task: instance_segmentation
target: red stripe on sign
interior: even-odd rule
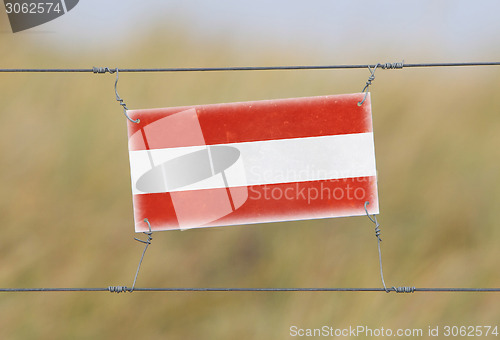
[[[248,186],[248,200],[235,210],[229,203],[222,200],[215,201],[207,198],[212,197],[227,197],[227,188],[134,195],[135,219],[137,232],[147,231],[147,224],[143,223],[144,218],[148,218],[153,230],[171,230],[180,228],[172,201],[171,194],[176,195],[175,201],[184,200],[186,207],[190,208],[192,213],[190,217],[195,225],[198,220],[206,220],[207,214],[217,215],[217,209],[230,211],[227,215],[217,220],[201,225],[201,227],[244,224],[333,217],[364,215],[364,202],[369,201],[368,211],[372,214],[378,212],[378,204],[376,176],[341,179]],[[231,187],[230,191],[246,190],[247,187]],[[214,211],[214,205],[220,201],[220,205]],[[199,201],[194,198],[203,197]]]
[[[128,111],[129,116],[133,119],[140,119],[139,123],[128,122],[129,144],[129,150],[133,151],[146,149],[140,129],[148,130],[148,124],[156,131],[163,131],[163,135],[169,138],[149,138],[149,149],[157,149],[203,145],[198,138],[187,138],[185,135],[188,131],[165,118],[186,110],[195,109],[204,140],[206,145],[222,144],[307,137],[372,132],[372,124],[369,94],[363,105],[359,106],[356,104],[363,99],[364,93],[355,94],[300,98],[194,106],[157,109],[135,110]]]

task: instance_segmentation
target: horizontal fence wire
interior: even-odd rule
[[[406,290],[402,289],[394,290],[394,288],[387,291],[383,288],[140,288],[136,287],[132,291],[147,292],[382,292],[389,293],[393,292],[398,293],[433,292],[495,292],[500,293],[500,288],[420,288],[410,287]],[[0,288],[0,293],[19,292],[113,292],[117,293],[126,292],[132,292],[129,288],[120,286],[117,287],[111,286],[106,288]]]
[[[314,70],[337,69],[359,69],[372,68],[378,66],[384,69],[405,68],[442,67],[486,66],[500,66],[500,62],[466,62],[444,63],[406,63],[390,63],[339,65],[313,65],[291,66],[259,66],[225,67],[191,67],[169,68],[77,68],[24,68],[0,69],[0,72],[21,73],[100,73],[113,72],[117,70],[120,72],[203,72],[226,71],[256,71],[279,70]]]

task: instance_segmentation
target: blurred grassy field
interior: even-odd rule
[[[134,241],[125,117],[114,98],[112,75],[74,74],[0,74],[0,178],[2,189],[0,197],[0,287],[99,287],[131,284],[143,245]],[[498,68],[378,70],[372,88],[372,97],[381,215],[385,277],[389,286],[446,287],[500,287],[498,208],[500,204],[499,172],[500,118]],[[0,339],[235,339],[289,339],[289,327],[356,326],[427,329],[428,325],[494,325],[500,320],[499,294],[459,294],[441,293],[404,295],[372,293],[135,293],[131,294],[89,293],[1,293],[0,298]],[[143,264],[137,284],[142,287],[380,287],[377,248],[372,223],[365,217],[336,219],[156,233]],[[360,92],[369,74],[367,70],[350,71],[318,71],[155,74],[121,74],[118,90],[130,109]],[[15,39],[9,34],[0,34],[0,46],[0,67],[82,67],[215,66],[241,64],[286,64],[294,60],[308,61],[306,52],[269,50],[258,60],[249,61],[233,52],[224,43],[199,46],[195,54],[187,36],[156,43],[154,36],[134,48],[125,46],[96,56],[90,52],[68,57],[35,43],[32,35]]]

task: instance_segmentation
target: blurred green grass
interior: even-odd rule
[[[1,74],[0,177],[0,224],[3,230],[0,240],[0,287],[99,287],[131,284],[143,245],[134,241],[125,118],[113,95],[114,76],[86,74]],[[500,200],[498,147],[500,143],[499,69],[455,68],[451,69],[379,71],[372,87],[372,96],[381,215],[385,277],[388,285],[427,287],[499,287],[500,278],[498,270],[500,233],[496,215]],[[368,293],[138,293],[115,295],[103,293],[0,294],[0,337],[7,339],[101,338],[240,339],[289,338],[289,326],[309,327],[362,325],[391,328],[498,323],[498,295],[476,294],[423,294],[403,295]],[[372,224],[364,217],[156,233],[141,270],[137,286],[163,287],[380,287],[376,242]],[[244,72],[236,73],[120,74],[119,93],[131,109],[359,92],[369,74],[366,70],[350,71]],[[119,49],[100,59],[90,54],[69,58],[34,43],[29,35],[14,41],[11,35],[1,34],[0,42],[11,47],[0,51],[2,67],[84,67],[99,66],[141,67],[146,66],[226,66],[239,59],[224,43],[197,46],[199,53],[193,53],[188,37],[168,40],[158,46],[154,35],[141,46]],[[269,51],[253,64],[287,64],[292,53],[302,61],[300,51]]]

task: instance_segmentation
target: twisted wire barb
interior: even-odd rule
[[[93,73],[96,74],[101,74],[108,73],[112,74],[117,70],[118,70],[117,68],[111,69],[107,67],[93,67],[92,70]]]
[[[380,68],[385,69],[403,69],[401,68],[405,67],[404,60],[401,62],[390,63],[378,64],[378,65]]]
[[[129,289],[125,286],[109,286],[108,289],[109,292],[116,293],[120,293],[129,291]]]

